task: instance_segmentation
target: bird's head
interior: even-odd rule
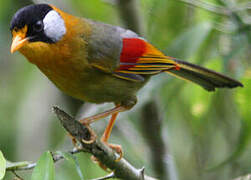
[[[30,5],[20,9],[16,12],[11,21],[10,29],[13,37],[12,42],[11,49],[11,53],[12,53],[30,45],[38,42],[46,44],[54,44],[61,40],[66,33],[66,27],[64,19],[62,16],[61,11],[54,7],[50,5],[46,4],[33,4],[35,5]]]

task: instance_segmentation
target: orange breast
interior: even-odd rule
[[[86,44],[85,40],[82,38],[83,34],[87,36],[90,34],[90,29],[87,24],[83,23],[83,21],[76,17],[67,14],[60,11],[61,15],[65,21],[66,29],[66,33],[63,38],[59,41],[51,44],[42,42],[35,42],[29,43],[20,49],[20,52],[32,63],[38,66],[38,67],[49,79],[55,83],[55,85],[68,94],[79,97],[81,93],[81,80],[84,75],[86,68],[90,68],[87,61],[86,57],[87,55],[85,46]]]

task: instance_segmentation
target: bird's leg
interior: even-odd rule
[[[119,159],[118,157],[115,161],[120,161],[123,156],[123,154],[122,147],[120,145],[110,144],[109,145],[108,140],[110,136],[112,129],[115,123],[116,117],[117,119],[118,112],[117,112],[113,114],[112,115],[112,116],[103,134],[101,138],[101,142],[102,142],[112,149],[116,151],[119,155]],[[96,163],[103,169],[106,171],[108,171],[108,168],[104,165],[94,156],[92,156],[91,159]]]
[[[102,142],[114,150],[119,154],[119,158],[118,158],[114,161],[119,161],[122,159],[123,155],[122,147],[119,145],[113,144],[109,144],[108,141],[109,138],[116,119],[119,113],[130,109],[131,108],[136,104],[137,100],[135,98],[134,101],[127,101],[127,103],[123,103],[123,105],[116,105],[116,107],[112,109],[96,115],[80,120],[80,122],[88,126],[89,126],[89,124],[95,121],[108,116],[111,115],[112,115],[110,120],[101,138],[101,142]],[[98,163],[100,167],[107,171],[107,167],[101,163],[100,162],[96,157],[92,156],[92,160],[97,163]]]
[[[95,115],[90,117],[85,118],[80,120],[80,124],[81,123],[86,126],[89,130],[91,134],[91,139],[87,141],[86,140],[82,140],[84,143],[89,144],[94,142],[96,138],[96,135],[94,131],[90,128],[90,124],[98,120],[106,117],[110,115],[112,115],[116,113],[122,112],[128,109],[122,106],[117,106],[114,108],[109,110]]]
[[[119,105],[120,106],[116,106],[116,107],[101,113],[85,118],[80,120],[80,123],[85,124],[90,124],[98,120],[106,117],[113,114],[118,112],[122,112],[128,109],[124,107]]]
[[[103,134],[101,140],[104,142],[108,142],[108,140],[110,136],[111,132],[116,120],[118,113],[119,112],[112,114],[112,116]]]
[[[116,159],[116,161],[120,161],[123,156],[123,154],[122,147],[119,145],[113,144],[109,144],[108,141],[109,138],[113,127],[115,123],[115,121],[119,112],[115,112],[117,113],[112,114],[112,116],[103,134],[101,138],[101,142],[105,143],[108,146],[112,149],[116,151],[119,155],[119,157],[120,158]]]

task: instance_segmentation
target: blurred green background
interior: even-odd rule
[[[138,168],[144,167],[147,174],[160,179],[185,180],[229,180],[245,174],[251,173],[251,65],[251,32],[250,1],[246,0],[206,0],[202,1],[194,0],[138,0],[136,3],[142,35],[157,47],[168,55],[204,66],[223,73],[239,80],[244,84],[244,88],[228,89],[223,89],[210,93],[195,85],[163,74],[156,76],[139,92],[138,103],[130,112],[121,113],[110,138],[110,142],[122,145],[126,159]],[[77,101],[63,95],[35,66],[31,64],[19,53],[10,54],[11,35],[9,31],[9,25],[12,15],[20,8],[33,2],[26,0],[0,0],[0,148],[6,159],[13,161],[20,161],[27,160],[36,161],[44,151],[67,151],[73,148],[70,140],[52,112],[52,106],[57,105],[74,116],[81,117],[94,114],[112,106],[110,105],[94,105]],[[51,3],[69,13],[120,26],[126,26],[126,15],[122,16],[123,4],[118,6],[120,0],[71,0],[51,1],[34,1]],[[90,155],[82,153],[76,156],[83,175],[85,179],[96,178],[108,174],[90,160]],[[80,179],[75,167],[63,161],[56,164],[56,180]],[[102,134],[108,120],[102,120],[93,125],[98,134]],[[25,179],[30,179],[31,171],[16,172]],[[8,171],[5,179],[13,179],[14,175]],[[129,27],[134,30],[139,31],[138,29],[129,23]]]

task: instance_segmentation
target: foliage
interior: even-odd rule
[[[50,153],[50,152],[46,151],[48,152],[44,152],[39,159],[36,166],[33,171],[31,178],[31,180],[53,180],[55,179],[54,166],[53,159]]]
[[[6,165],[6,161],[1,151],[0,152],[0,179],[3,179],[4,175],[5,177]]]

